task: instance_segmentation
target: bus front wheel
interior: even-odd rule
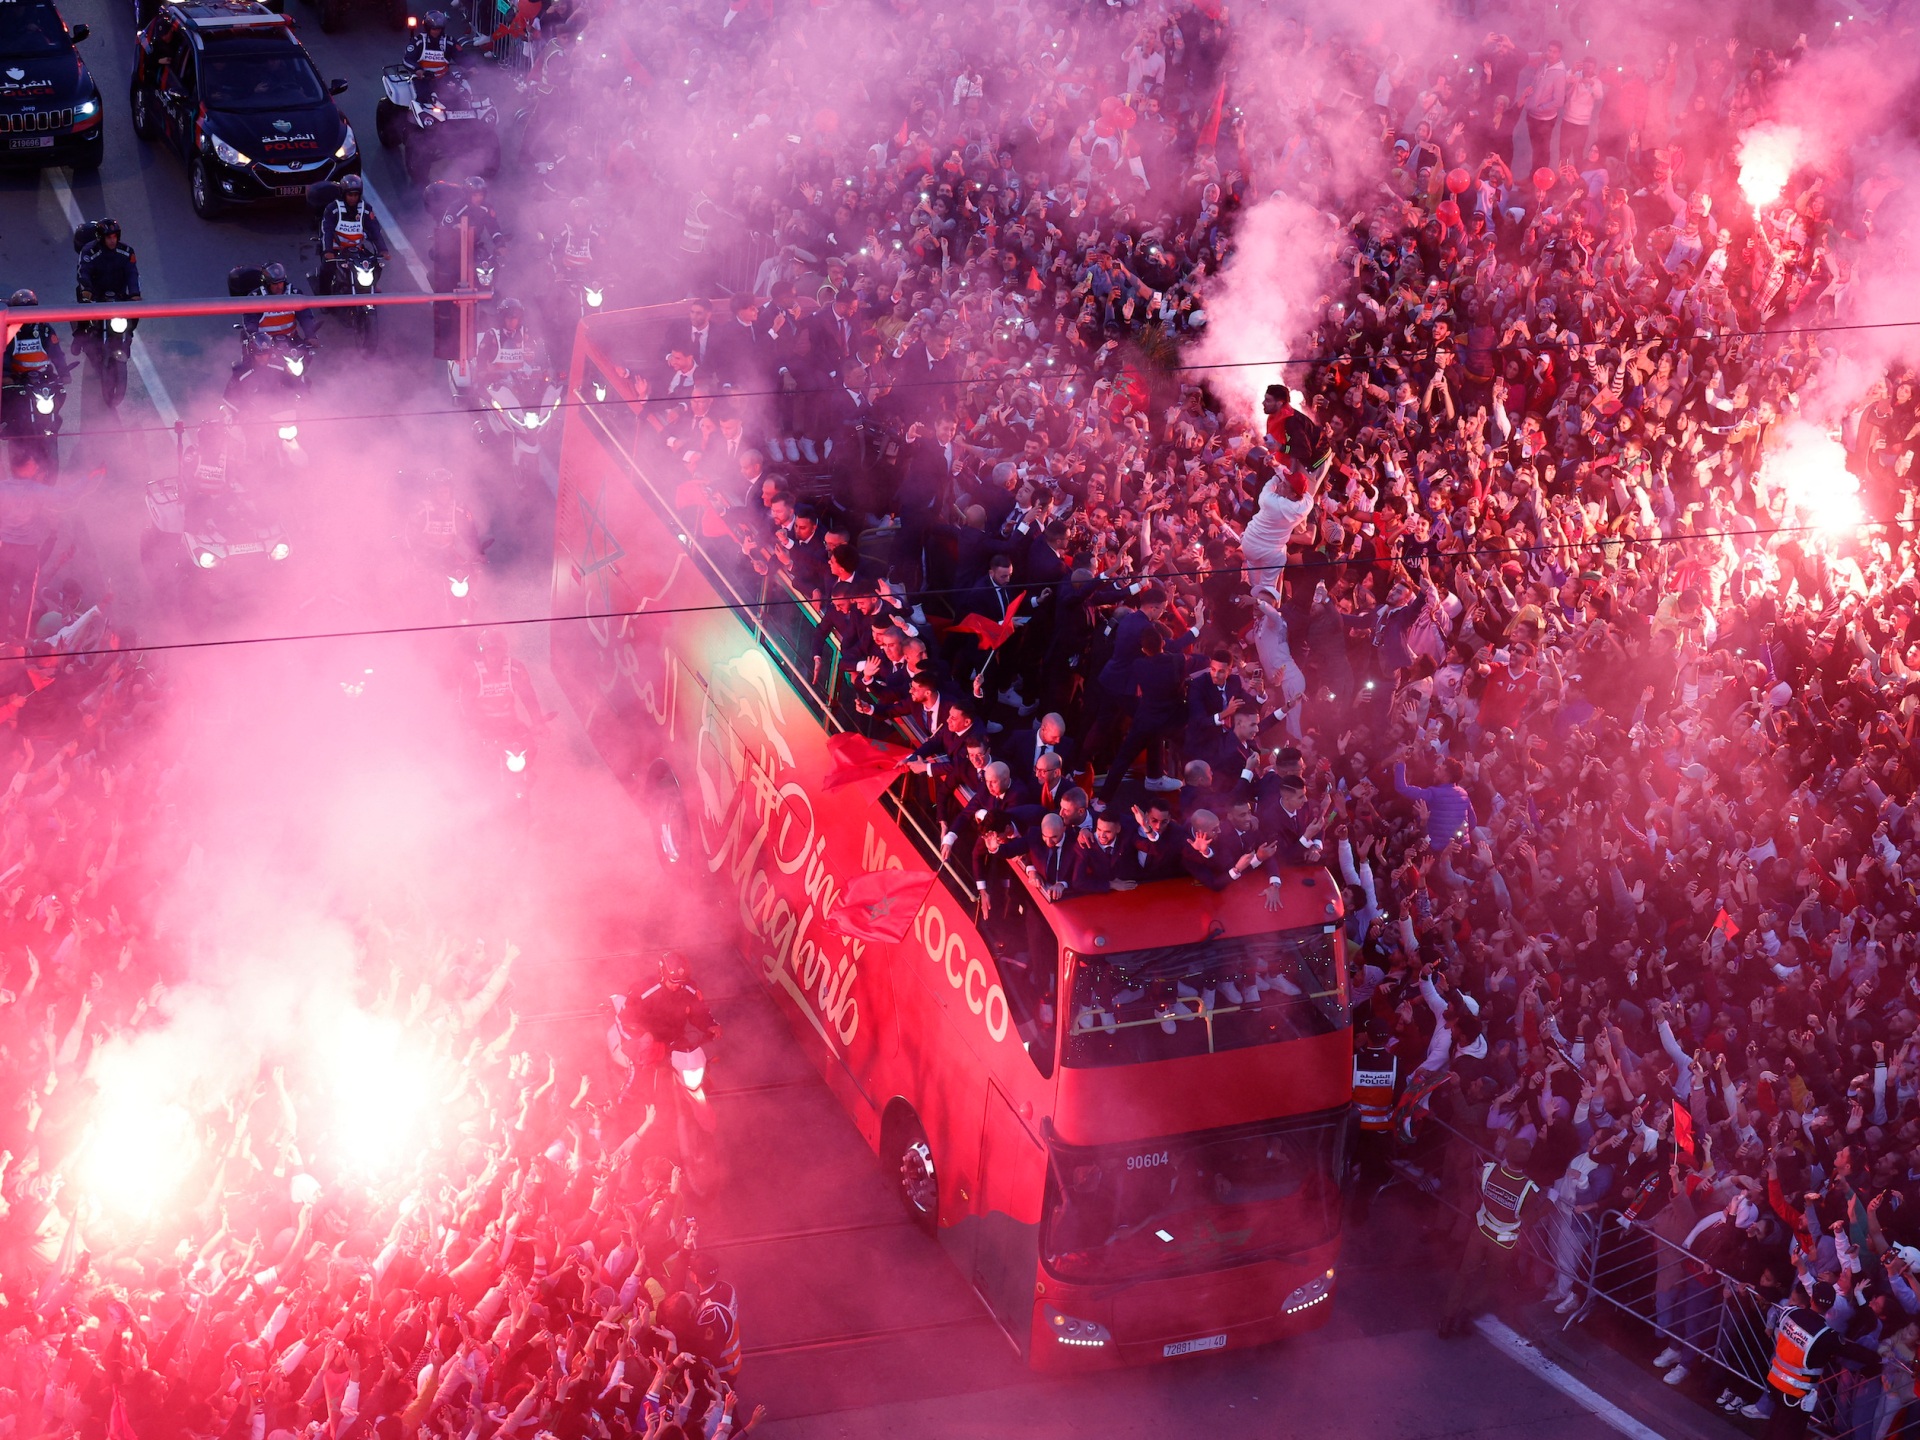
[[[891,1156],[896,1188],[903,1204],[916,1225],[931,1236],[937,1228],[939,1197],[939,1178],[929,1139],[918,1118],[909,1112],[892,1130]]]

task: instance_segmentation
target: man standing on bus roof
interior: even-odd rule
[[[1528,1220],[1537,1214],[1545,1193],[1524,1171],[1531,1158],[1531,1144],[1522,1138],[1509,1141],[1502,1160],[1485,1162],[1481,1167],[1475,1229],[1468,1236],[1458,1269],[1450,1286],[1438,1332],[1442,1339],[1463,1336],[1496,1287],[1504,1282],[1510,1270],[1512,1255]]]

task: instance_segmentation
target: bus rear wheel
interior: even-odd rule
[[[917,1117],[909,1113],[892,1128],[893,1139],[890,1150],[895,1186],[903,1205],[916,1226],[931,1236],[937,1228],[939,1200],[938,1172],[928,1136]]]

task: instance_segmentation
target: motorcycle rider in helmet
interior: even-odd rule
[[[403,57],[403,63],[415,72],[413,82],[416,102],[423,105],[431,103],[435,83],[451,72],[453,58],[465,47],[447,36],[449,17],[445,11],[433,10],[424,15],[421,26],[409,38]]]
[[[111,217],[93,222],[94,237],[81,252],[76,262],[76,300],[81,303],[95,303],[114,298],[138,302],[142,297],[136,257],[133,248],[123,243],[120,223]],[[85,324],[88,330],[97,330],[98,322],[76,322],[76,335]]]
[[[313,310],[294,306],[288,302],[278,307],[242,316],[242,325],[246,339],[240,360],[233,369],[236,378],[251,371],[258,351],[277,343],[303,345],[311,342],[314,323]],[[262,284],[250,293],[257,296],[290,297],[300,293],[290,280],[286,267],[277,261],[262,268]]]
[[[369,259],[379,265],[384,265],[388,249],[387,239],[375,212],[364,197],[364,181],[359,174],[348,174],[338,182],[340,194],[329,202],[323,212],[320,225],[322,264],[315,282],[319,294],[350,293],[350,287],[345,284],[345,268],[356,260]]]
[[[483,390],[490,391],[503,384],[530,382],[525,388],[530,392],[551,377],[551,372],[544,346],[526,327],[525,307],[518,299],[509,298],[501,301],[496,311],[497,327],[481,335],[478,347],[479,372]]]
[[[498,265],[504,249],[505,233],[497,214],[488,203],[488,184],[483,176],[469,176],[460,187],[443,181],[428,186],[424,200],[431,210],[439,211],[429,246],[430,283],[435,292],[454,292],[461,285],[461,224],[464,219],[472,236],[472,259],[475,267]],[[451,304],[434,304],[434,358],[462,362],[470,358],[459,354],[457,308]]]
[[[0,422],[10,429],[22,418],[27,399],[24,387],[51,371],[56,381],[54,396],[56,418],[64,404],[64,382],[72,367],[62,352],[57,331],[53,325],[43,322],[30,322],[19,325],[5,345],[3,366],[0,370]],[[15,290],[8,298],[8,308],[23,308],[38,305],[37,294],[30,289]]]
[[[479,733],[491,740],[517,739],[544,728],[549,718],[541,708],[527,665],[511,656],[503,636],[493,628],[480,629],[475,636],[476,655],[460,694],[462,708]]]

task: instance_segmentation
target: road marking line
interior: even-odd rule
[[[1629,1440],[1664,1440],[1660,1433],[1643,1424],[1553,1362],[1534,1345],[1495,1317],[1482,1315],[1474,1324],[1481,1336],[1519,1365],[1564,1394]]]
[[[179,413],[147,352],[140,335],[136,332],[130,345],[130,357],[152,404],[162,421],[170,426],[179,423]],[[45,173],[70,225],[76,228],[85,222],[66,177],[54,169]]]
[[[374,204],[376,212],[386,210],[390,223],[385,227],[393,249],[403,259],[420,292],[425,293],[432,291],[429,274],[418,253],[404,234],[398,212],[384,201],[369,178],[363,173],[361,177],[366,198]]]

